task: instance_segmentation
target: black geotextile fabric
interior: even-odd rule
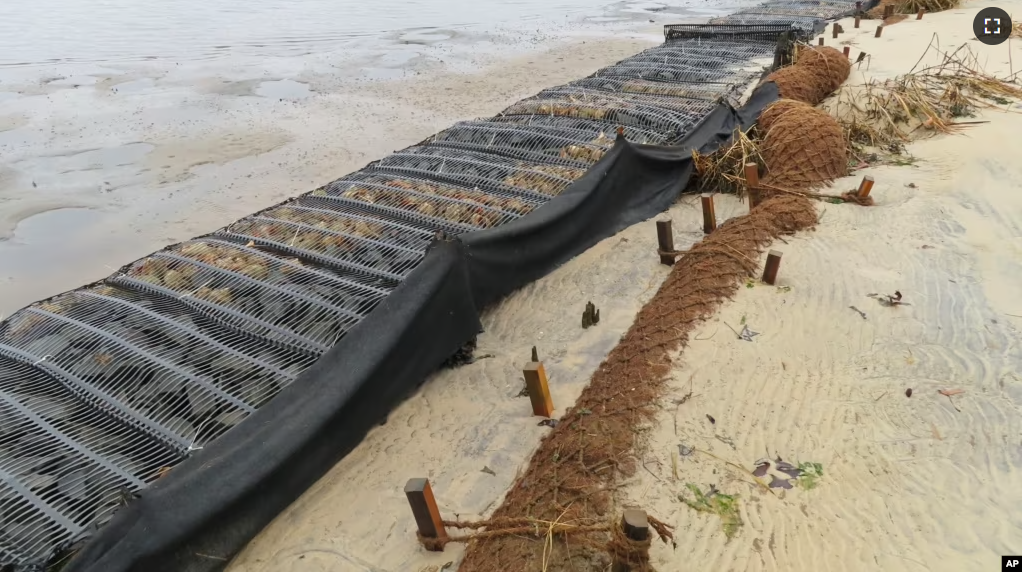
[[[735,128],[750,129],[764,107],[778,98],[777,86],[765,82],[739,111],[722,102],[678,147],[635,145],[620,138],[600,162],[559,196],[528,215],[499,227],[436,241],[414,272],[333,348],[267,405],[146,489],[101,529],[67,566],[64,572],[209,572],[220,570],[265,526],[363,440],[365,434],[420,385],[446,359],[481,330],[479,313],[488,305],[548,273],[601,240],[664,211],[681,194],[693,172],[692,149],[710,153],[731,137]]]

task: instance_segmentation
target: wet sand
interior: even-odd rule
[[[336,179],[394,151],[419,141],[455,122],[494,114],[513,102],[548,87],[576,79],[657,43],[662,31],[653,24],[627,34],[573,37],[511,58],[489,58],[474,72],[454,72],[438,62],[410,66],[422,75],[409,79],[360,81],[312,71],[289,78],[246,79],[210,77],[196,83],[193,71],[180,78],[171,73],[157,78],[110,77],[91,84],[21,86],[0,117],[0,276],[0,315],[8,315],[27,304],[107,276],[122,265],[169,244],[214,230],[243,216]],[[46,115],[45,121],[27,124],[24,117]]]

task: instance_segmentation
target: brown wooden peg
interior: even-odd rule
[[[548,418],[552,417],[554,407],[549,390],[547,377],[542,362],[530,362],[525,367],[523,371],[527,390],[530,398],[534,415]]]
[[[419,534],[426,539],[443,539],[448,537],[428,479],[424,478],[413,478],[408,480],[404,490],[416,522]],[[443,551],[443,546],[426,548],[433,551]]]
[[[777,275],[781,261],[782,253],[775,250],[769,251],[765,266],[762,281],[770,285],[774,285],[776,280]]]

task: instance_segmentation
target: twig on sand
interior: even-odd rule
[[[768,492],[776,496],[778,496],[776,492],[772,490],[769,486],[747,469],[724,459],[707,451],[696,448],[693,448],[694,451],[704,454],[726,464],[739,471],[749,476],[755,483]]]

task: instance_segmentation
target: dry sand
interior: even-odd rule
[[[974,119],[989,121],[958,136],[941,136],[908,145],[915,165],[868,168],[834,184],[837,191],[853,189],[864,174],[875,176],[875,208],[821,204],[822,222],[818,230],[773,246],[784,254],[776,287],[758,283],[745,289],[699,330],[678,360],[657,426],[643,429],[649,443],[643,466],[626,492],[629,502],[676,526],[677,550],[655,543],[652,562],[662,571],[688,570],[977,571],[998,569],[1001,555],[1022,551],[1022,517],[1013,514],[1022,501],[1022,349],[1019,342],[1022,325],[1022,197],[1016,188],[1022,176],[1017,144],[1022,115],[992,111]],[[1018,40],[992,48],[973,38],[972,19],[986,3],[968,3],[967,8],[903,21],[875,39],[873,21],[856,31],[848,20],[841,41],[873,55],[869,67],[854,68],[848,84],[907,73],[934,39],[947,51],[968,42],[990,73],[1009,75],[1009,48],[1015,62],[1022,62]],[[751,469],[760,457],[821,463],[825,474],[816,487],[768,493],[722,461],[698,452],[680,458],[676,480],[672,464],[681,444]],[[728,543],[717,515],[696,512],[678,500],[688,482],[738,496],[743,527]],[[884,307],[866,294],[902,292],[907,307]],[[751,342],[736,339],[742,323],[759,334]],[[1010,13],[1022,13],[1022,1],[997,4]],[[681,406],[675,403],[691,390],[695,395]],[[950,399],[938,390],[964,390]],[[924,64],[939,62],[932,52]]]
[[[0,120],[0,316],[7,315],[30,303],[107,276],[122,265],[172,243],[215,230],[257,210],[322,185],[399,149],[420,141],[455,122],[495,114],[517,99],[580,77],[658,43],[659,28],[649,25],[616,36],[580,35],[523,54],[481,58],[484,67],[471,73],[451,71],[438,61],[416,66],[414,70],[430,74],[399,80],[356,82],[328,73],[308,71],[289,82],[202,76],[202,71],[146,77],[129,74],[103,79],[88,75],[40,84],[4,87],[22,95],[5,103]],[[37,117],[26,125],[26,115]]]

